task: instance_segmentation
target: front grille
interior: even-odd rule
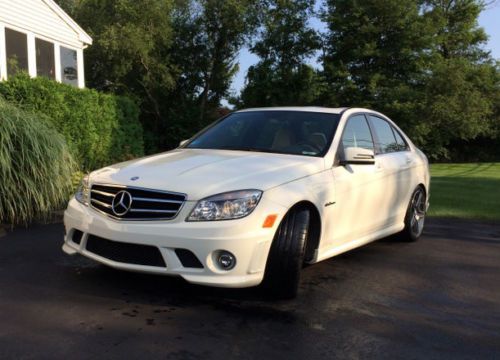
[[[158,248],[154,246],[126,243],[109,240],[89,234],[86,245],[86,250],[92,253],[117,262],[124,263],[150,266],[161,267],[166,267],[164,260]]]
[[[185,201],[186,195],[177,193],[116,185],[109,185],[95,184],[91,186],[90,199],[90,203],[93,208],[115,219],[132,220],[169,220],[175,218]],[[115,212],[113,209],[113,201],[116,195],[122,191],[126,191],[131,197],[130,209],[126,210],[122,207],[115,207]]]

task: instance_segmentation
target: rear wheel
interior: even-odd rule
[[[290,211],[282,221],[277,230],[270,251],[266,267],[263,285],[264,289],[273,295],[282,298],[291,298],[296,297],[300,280],[300,272],[303,265],[310,220],[310,211],[301,207]]]
[[[416,241],[420,237],[423,232],[425,222],[426,208],[426,195],[425,191],[423,187],[419,186],[412,195],[407,211],[405,219],[405,227],[401,234],[402,239],[406,241]]]

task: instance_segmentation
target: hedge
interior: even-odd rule
[[[36,218],[42,218],[52,210],[60,209],[67,201],[72,190],[72,176],[77,168],[64,139],[43,116],[33,114],[20,110],[16,106],[9,104],[0,98],[0,223],[16,224],[27,223]]]
[[[27,74],[21,74],[5,82],[0,82],[0,93],[7,101],[18,105],[26,110],[46,115],[59,133],[63,135],[80,168],[86,171],[95,169],[116,162],[129,159],[143,155],[143,134],[142,127],[139,121],[139,107],[130,99],[125,97],[102,93],[91,89],[80,89],[41,77],[32,79]]]

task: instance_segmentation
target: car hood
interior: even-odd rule
[[[274,187],[324,170],[324,158],[255,152],[199,149],[177,149],[168,152],[110,166],[96,171],[91,174],[91,183],[98,183],[117,184],[183,193],[187,194],[189,200],[198,200],[211,195],[234,190],[251,189],[267,190]]]

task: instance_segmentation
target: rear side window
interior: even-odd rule
[[[374,148],[374,144],[372,138],[371,132],[366,119],[364,115],[355,115],[349,118],[344,130],[342,138],[342,144],[344,149],[350,147],[358,147],[373,150]]]
[[[370,119],[374,129],[376,136],[376,140],[375,142],[378,155],[381,154],[399,151],[399,147],[398,145],[391,126],[388,122],[378,117],[373,116],[369,115]]]
[[[398,151],[408,151],[409,149],[409,147],[407,143],[400,134],[398,130],[393,127],[392,128],[392,129],[394,133],[398,147]]]

